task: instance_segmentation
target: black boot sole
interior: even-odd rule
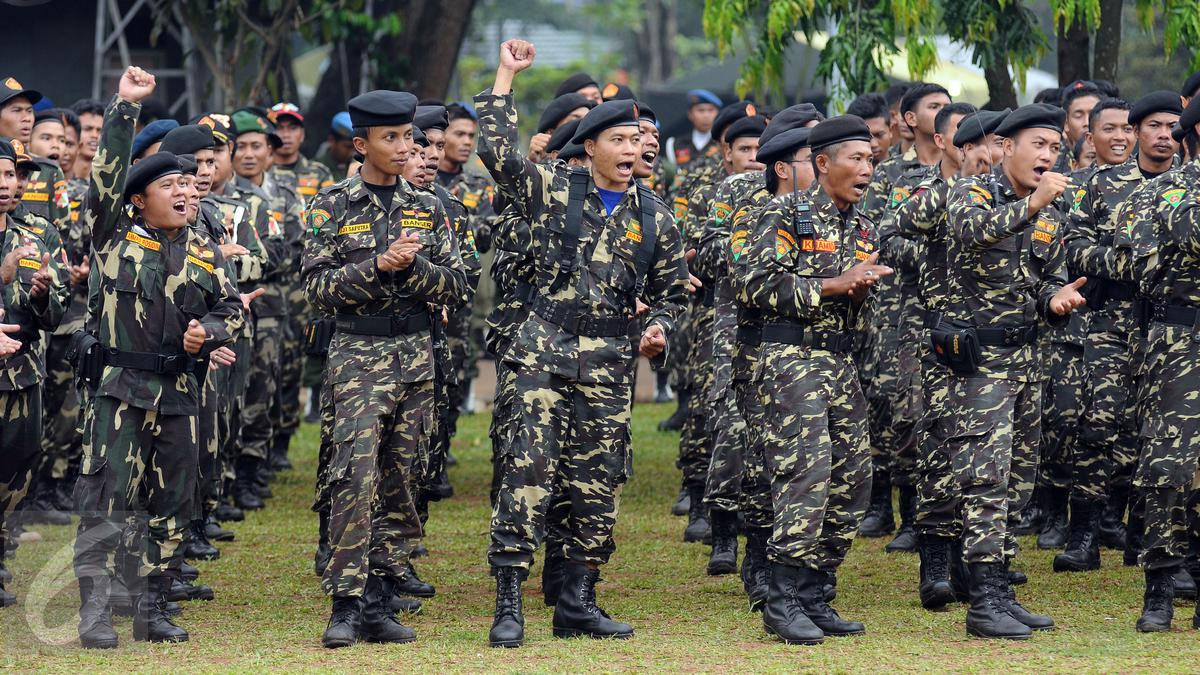
[[[587,630],[571,628],[561,628],[556,626],[553,629],[553,637],[566,639],[573,638],[585,637],[593,639],[629,639],[634,636],[634,632],[615,634],[601,634],[593,633]]]
[[[958,602],[957,596],[947,581],[944,588],[940,590],[919,591],[920,601],[923,608],[930,611],[936,611],[945,610],[950,605]]]
[[[519,640],[489,641],[489,647],[494,648],[507,648],[509,649],[523,647],[523,639]]]
[[[732,574],[737,571],[737,566],[736,561],[728,561],[723,560],[715,562],[710,561],[705,570],[709,576],[718,576]]]
[[[814,646],[822,644],[825,638],[810,640],[795,640],[782,637],[775,631],[764,623],[764,630],[770,635],[786,645],[809,646]]]
[[[1096,571],[1101,568],[1099,560],[1093,564],[1089,563],[1084,565],[1080,565],[1074,562],[1061,562],[1057,556],[1053,562],[1052,568],[1054,572],[1083,572]]]
[[[342,639],[334,640],[328,640],[322,639],[322,646],[327,649],[336,649],[349,647],[355,645],[358,640],[352,639],[346,640]]]
[[[388,640],[369,637],[362,637],[361,641],[374,644],[409,644],[417,641],[417,637],[394,640]]]
[[[983,639],[997,639],[1019,641],[1028,640],[1033,636],[1024,634],[1004,635],[998,635],[986,634],[976,629],[969,627],[966,630],[968,636]]]
[[[1136,627],[1137,632],[1144,633],[1168,632],[1172,629],[1170,625],[1156,624],[1143,624],[1139,621]]]
[[[110,640],[85,640],[81,638],[80,643],[81,647],[85,649],[115,649],[120,645],[117,637]]]

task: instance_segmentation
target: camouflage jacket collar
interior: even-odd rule
[[[813,183],[809,190],[805,193],[812,206],[815,218],[825,222],[854,223],[858,217],[858,209],[856,204],[852,204],[845,212],[839,210],[827,192],[823,189],[818,181]]]
[[[371,190],[366,187],[359,173],[347,180],[345,189],[349,203],[365,199],[370,200],[378,209],[383,210],[383,205]],[[403,178],[398,176],[395,188],[395,194],[388,212],[389,214],[403,204],[410,203],[415,197],[415,188]]]
[[[271,200],[269,193],[266,191],[267,179],[265,174],[263,185],[257,185],[247,178],[240,176],[235,176],[234,181],[234,186],[237,191],[241,192],[254,194],[269,203]]]

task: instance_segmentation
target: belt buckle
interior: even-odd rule
[[[1022,328],[1018,327],[1004,327],[1004,341],[1006,346],[1015,346],[1023,343],[1022,336]]]
[[[177,355],[168,355],[158,354],[157,374],[169,374],[174,372],[174,368],[172,366],[178,362],[179,356]]]

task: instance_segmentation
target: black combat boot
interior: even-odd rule
[[[884,547],[886,552],[914,552],[917,548],[917,537],[914,530],[914,525],[917,509],[918,498],[915,486],[907,485],[899,487],[899,495],[900,527],[894,539]]]
[[[236,459],[235,470],[236,475],[233,495],[236,506],[243,510],[261,510],[265,505],[257,490],[256,485],[259,467],[261,460],[255,457],[241,455]]]
[[[0,608],[3,608],[15,605],[17,600],[15,594],[5,590],[6,582],[0,582]]]
[[[952,539],[950,553],[950,582],[957,601],[963,603],[968,603],[970,599],[970,573],[966,562],[963,556],[963,548],[961,539]]]
[[[1101,561],[1098,534],[1098,529],[1103,505],[1100,501],[1076,498],[1071,500],[1069,532],[1065,551],[1055,556],[1053,560],[1053,571],[1058,572],[1080,572],[1100,569]]]
[[[201,584],[193,584],[181,579],[173,579],[170,587],[165,597],[169,601],[173,602],[200,601],[211,601],[215,598],[215,594],[211,587]]]
[[[522,646],[524,639],[524,623],[521,586],[527,574],[526,570],[516,567],[500,567],[495,569],[496,587],[496,602],[493,625],[489,633],[489,646],[494,647],[514,648]]]
[[[774,563],[770,563],[770,578],[767,597],[763,607],[763,627],[768,633],[777,637],[786,644],[813,645],[822,643],[825,633],[808,617],[803,604],[805,594],[813,591],[804,584],[817,584],[817,579],[806,569]]]
[[[326,629],[322,638],[322,643],[325,648],[332,649],[351,646],[356,643],[358,625],[360,621],[363,609],[363,597],[333,596],[332,601],[332,612]]]
[[[1125,514],[1128,506],[1131,486],[1127,484],[1120,484],[1112,487],[1099,521],[1098,532],[1099,545],[1114,550],[1124,550],[1126,539]]]
[[[1170,630],[1173,616],[1173,603],[1175,596],[1174,576],[1176,571],[1175,567],[1165,569],[1149,569],[1145,571],[1145,587],[1143,611],[1136,624],[1136,629],[1140,632],[1162,632]]]
[[[669,384],[669,379],[670,373],[666,371],[658,371],[656,374],[656,393],[654,403],[667,403],[675,399]]]
[[[236,536],[234,532],[223,528],[215,517],[212,514],[208,515],[203,524],[203,530],[206,538],[210,541],[234,541]]]
[[[5,563],[5,536],[2,534],[3,530],[3,517],[0,513],[0,586],[11,583],[13,579],[11,573],[7,569]]]
[[[1178,567],[1174,574],[1174,597],[1187,601],[1195,600],[1197,596],[1197,587],[1195,581],[1186,568]]]
[[[304,416],[304,422],[311,424],[320,424],[320,386],[313,386],[309,388],[308,408]]]
[[[688,514],[690,509],[690,496],[685,485],[681,488],[676,500],[672,507],[671,512],[673,516],[684,516]]]
[[[180,576],[184,581],[193,582],[198,578],[200,574],[199,569],[185,561],[181,561],[180,570]]]
[[[707,567],[707,574],[712,576],[730,574],[737,572],[738,535],[737,530],[737,512],[717,509],[710,509],[712,527],[712,549]]]
[[[712,532],[708,516],[708,509],[703,503],[704,485],[689,485],[690,507],[688,517],[688,523],[684,533],[684,542],[693,543],[698,542],[711,543]]]
[[[551,545],[548,541],[546,555],[542,570],[541,587],[544,605],[553,607],[557,602],[560,595],[563,582],[564,570],[566,559],[563,553],[561,545]]]
[[[771,532],[770,528],[746,528],[746,551],[742,561],[741,576],[751,611],[761,611],[768,595],[771,577],[771,567],[767,555],[767,545]]]
[[[1018,602],[1015,592],[1010,582],[1011,574],[1009,567],[1011,560],[1007,560],[1003,565],[1005,584],[1001,595],[1010,616],[1035,631],[1046,631],[1055,629],[1055,624],[1050,616],[1031,613]]]
[[[433,598],[436,594],[436,590],[434,586],[421,580],[418,576],[414,566],[410,562],[403,578],[397,580],[397,592],[401,594],[421,598]]]
[[[676,411],[667,419],[662,421],[657,425],[660,431],[680,431],[690,411],[690,407],[691,387],[677,389],[677,399],[678,403]]]
[[[1123,558],[1123,566],[1137,566],[1143,543],[1144,533],[1144,499],[1136,489],[1131,489],[1129,509],[1129,514]]]
[[[317,549],[314,555],[314,571],[317,576],[323,576],[332,556],[332,550],[329,541],[329,536],[328,529],[330,512],[328,506],[324,506],[318,510],[319,524],[319,539]]]
[[[230,503],[222,503],[217,506],[213,513],[214,517],[221,522],[240,522],[244,520],[245,516],[243,511],[239,508]]]
[[[886,471],[876,470],[873,475],[870,500],[867,510],[860,525],[859,534],[864,537],[877,538],[891,534],[895,528],[891,494],[891,485],[890,476]]]
[[[966,619],[967,634],[976,637],[1022,640],[1027,639],[1032,635],[1032,629],[1009,614],[1008,603],[1004,596],[1007,587],[1006,573],[1001,563],[968,563],[970,582],[969,590],[970,604]]]
[[[560,638],[580,637],[628,639],[634,636],[634,629],[628,624],[612,620],[597,604],[595,586],[600,579],[599,571],[590,568],[587,564],[570,560],[565,563],[563,584],[553,617],[553,635]]]
[[[290,471],[293,467],[288,458],[288,451],[292,436],[292,432],[279,432],[273,436],[271,449],[269,455],[269,461],[271,469],[277,472]]]
[[[394,613],[415,615],[420,613],[422,609],[422,604],[420,600],[399,595],[393,595],[391,602],[391,606]]]
[[[56,499],[53,480],[48,471],[44,471],[40,476],[34,476],[33,492],[23,502],[21,508],[23,512],[23,522],[29,524],[68,525],[72,522],[70,514],[59,510],[55,503]]]
[[[831,584],[828,573],[801,567],[801,576],[811,578],[801,582],[801,603],[805,614],[825,635],[838,636],[852,636],[866,634],[865,625],[860,622],[843,620],[826,598],[826,586],[836,587],[836,583]]]
[[[112,615],[108,602],[110,578],[106,573],[98,576],[81,577],[78,581],[81,602],[79,612],[80,619],[78,630],[81,646],[86,649],[110,649],[118,647],[118,637],[112,625]]]
[[[929,610],[939,610],[954,602],[956,597],[951,581],[951,553],[952,541],[947,538],[924,534],[919,539],[920,572],[919,595],[922,606]]]
[[[396,619],[392,606],[392,600],[396,593],[395,581],[390,578],[369,574],[364,593],[364,603],[358,635],[366,642],[398,644],[413,642],[418,638],[413,629],[403,625]]]
[[[172,622],[168,614],[166,597],[171,581],[169,577],[156,576],[148,578],[146,590],[136,597],[133,624],[133,637],[135,641],[166,642],[186,642],[190,637],[185,630]]]
[[[207,538],[204,523],[200,520],[194,520],[185,534],[185,541],[182,553],[186,559],[212,561],[220,558],[220,552]]]
[[[273,498],[273,492],[270,487],[270,482],[274,479],[275,475],[274,470],[270,468],[269,460],[259,460],[257,471],[253,478],[253,488],[256,493],[261,499],[265,500]]]
[[[1070,489],[1066,488],[1047,486],[1047,508],[1045,520],[1037,539],[1037,545],[1039,549],[1046,550],[1059,549],[1065,547],[1068,525],[1068,508]]]
[[[1041,483],[1035,486],[1033,495],[1028,505],[1019,515],[1017,522],[1012,527],[1012,533],[1016,536],[1029,536],[1039,533],[1044,523],[1046,511],[1045,506],[1049,492],[1048,488]]]

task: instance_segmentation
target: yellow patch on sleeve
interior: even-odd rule
[[[733,233],[730,240],[731,246],[731,253],[734,261],[738,261],[745,250],[748,238],[748,230],[738,230]]]
[[[719,222],[723,222],[732,212],[732,207],[730,204],[723,202],[715,202],[713,209],[713,218]]]
[[[132,242],[149,250],[158,251],[161,249],[161,244],[155,240],[144,237],[133,232],[127,232],[125,238],[128,241]]]
[[[41,260],[37,259],[21,258],[17,264],[21,267],[36,270],[40,270],[41,266]]]
[[[893,189],[891,197],[891,207],[894,208],[904,203],[910,196],[910,192],[905,188],[897,186]]]
[[[1050,234],[1041,230],[1035,230],[1032,235],[1034,240],[1049,244],[1053,241],[1053,236]]]
[[[1177,208],[1182,202],[1186,192],[1186,190],[1182,188],[1176,188],[1162,193],[1161,197],[1162,201],[1173,208]]]
[[[776,249],[777,259],[783,258],[791,254],[796,246],[795,240],[789,232],[781,228],[776,228]],[[805,240],[806,245],[811,240]]]
[[[362,223],[348,224],[340,227],[337,232],[338,235],[354,234],[364,232],[371,231],[371,223]]]
[[[973,205],[981,205],[992,200],[992,196],[990,192],[981,186],[972,186],[969,191],[968,197]]]
[[[188,262],[198,266],[210,273],[212,273],[214,268],[213,265],[190,254],[186,258]]]

